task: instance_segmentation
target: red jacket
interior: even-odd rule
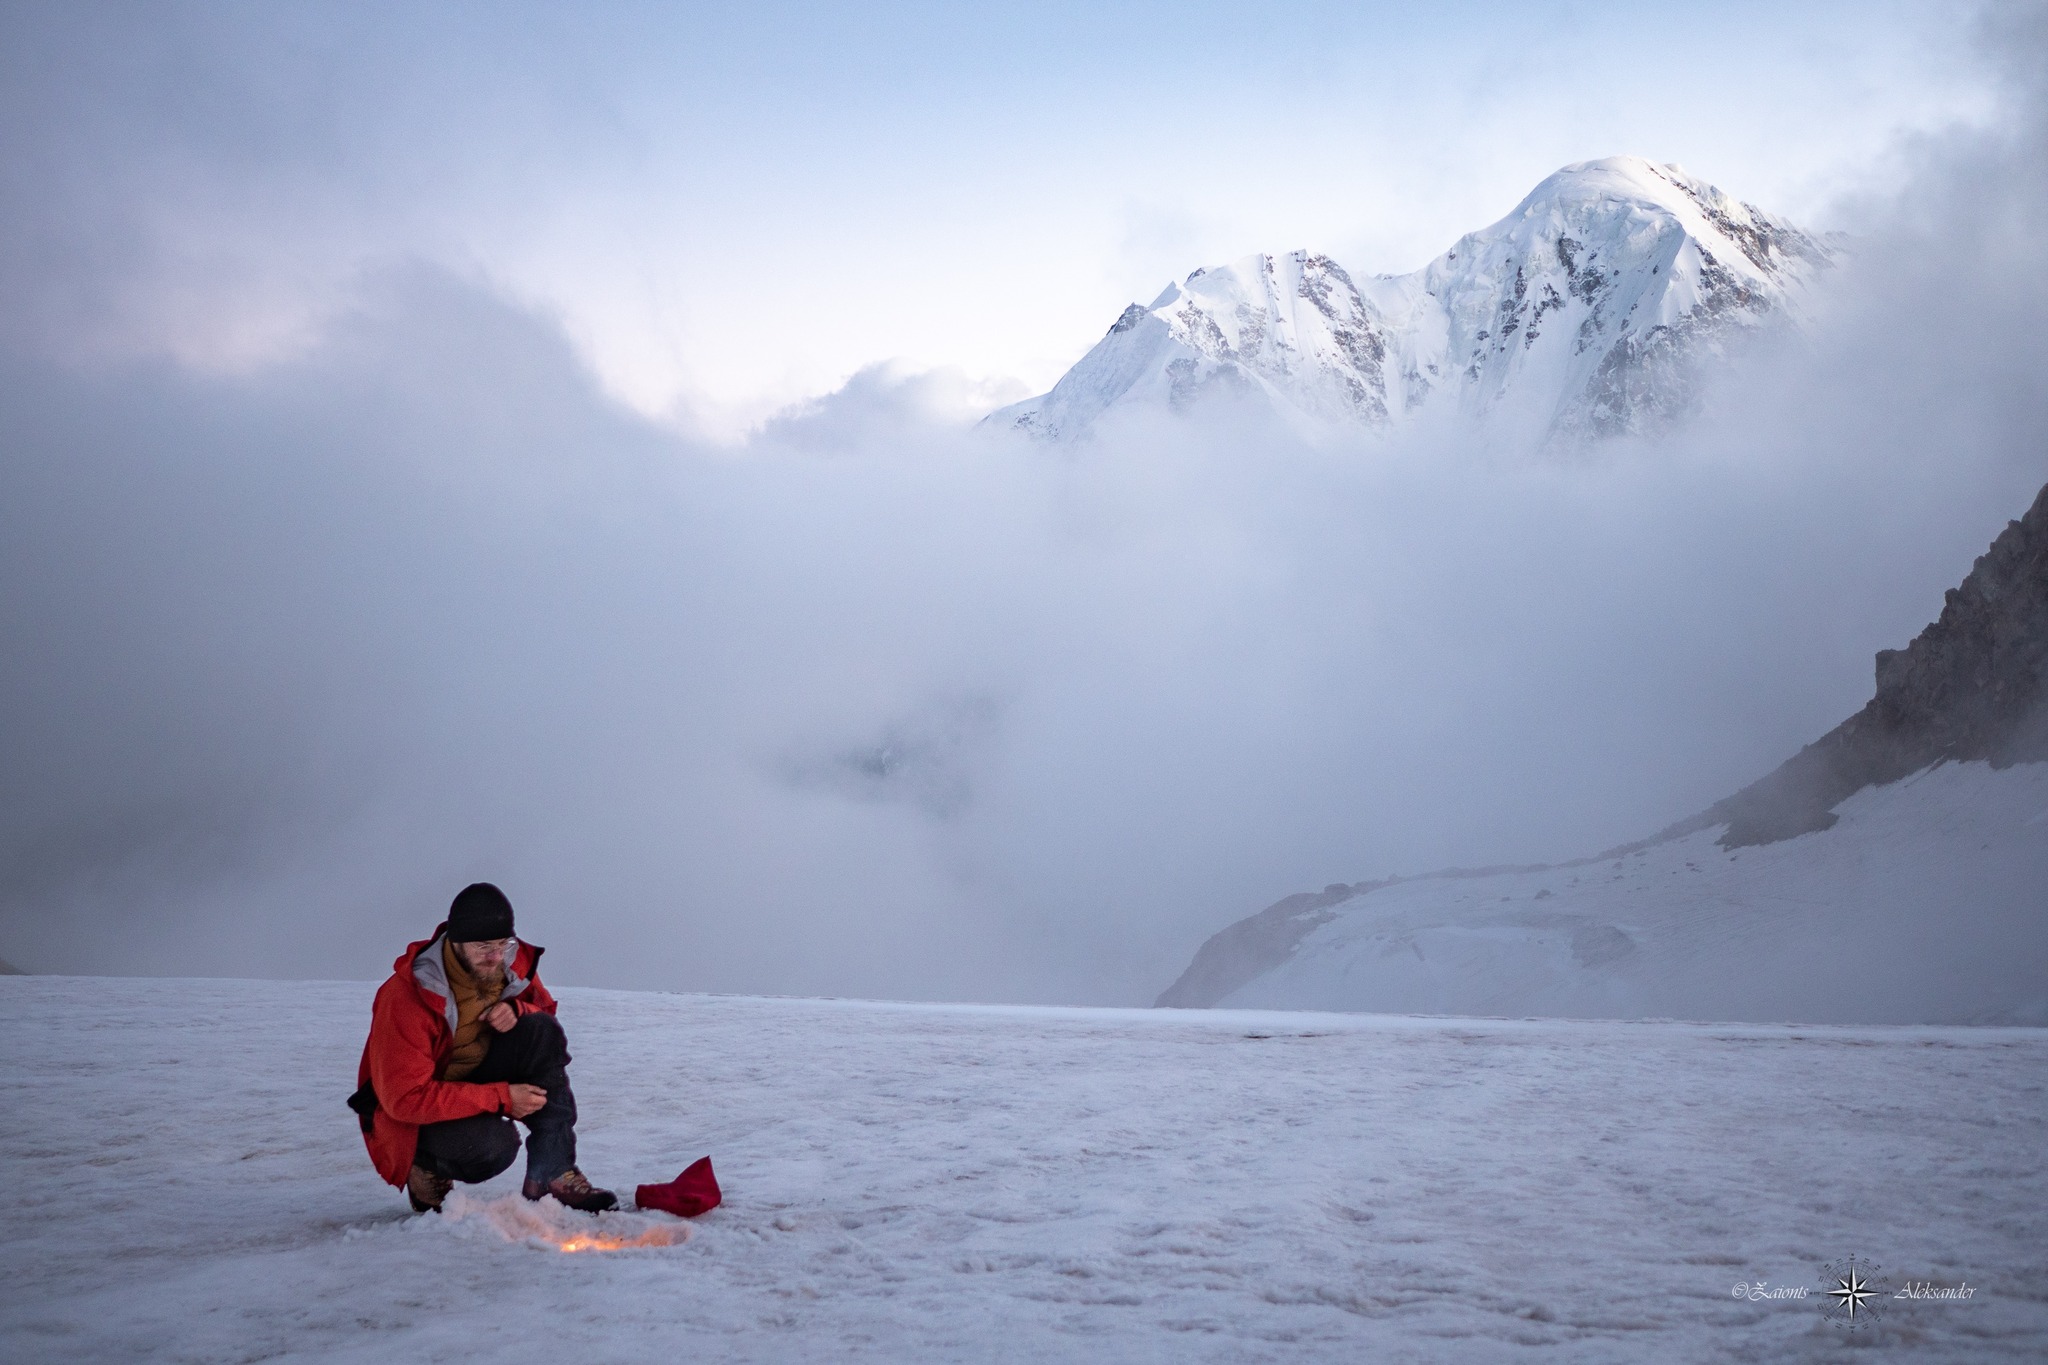
[[[364,1128],[364,1140],[379,1174],[394,1187],[406,1184],[416,1150],[418,1129],[423,1124],[507,1111],[510,1099],[508,1083],[480,1084],[439,1080],[439,1073],[452,1047],[457,1012],[448,988],[440,950],[445,922],[426,940],[414,942],[394,961],[393,975],[379,988],[374,1001],[371,1027],[359,1067],[358,1085],[374,1091],[375,1108]],[[556,1002],[537,976],[537,962],[544,949],[515,940],[506,965],[506,985],[501,999],[520,1012],[556,1013]]]

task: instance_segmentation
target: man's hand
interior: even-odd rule
[[[547,1093],[543,1088],[524,1083],[513,1083],[508,1086],[510,1096],[507,1111],[513,1118],[524,1118],[540,1110],[547,1101]]]
[[[517,1024],[517,1012],[509,1003],[500,1002],[484,1012],[481,1018],[483,1023],[496,1032],[503,1033],[512,1029]]]

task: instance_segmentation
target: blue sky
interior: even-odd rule
[[[963,406],[1048,385],[1129,301],[1194,268],[1255,251],[1316,247],[1363,271],[1411,269],[1501,213],[1558,164],[1627,151],[1678,163],[1743,197],[1817,226],[1836,226],[1842,195],[1886,187],[1902,135],[1991,116],[1992,91],[1967,54],[1971,9],[1944,3],[1670,6],[1632,4],[1294,5],[723,5],[14,5],[3,22],[10,300],[51,346],[166,354],[205,368],[260,365],[303,344],[369,271],[422,259],[459,270],[560,317],[611,390],[640,409],[723,435],[880,361],[964,371]]]

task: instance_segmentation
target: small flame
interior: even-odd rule
[[[674,1245],[676,1239],[673,1233],[660,1228],[651,1228],[635,1236],[573,1235],[557,1243],[557,1249],[563,1252],[608,1251],[637,1248]]]
[[[663,1215],[652,1219],[640,1214],[621,1211],[599,1218],[547,1202],[529,1203],[515,1193],[492,1199],[481,1199],[456,1190],[444,1207],[444,1216],[451,1225],[475,1219],[511,1242],[523,1243],[535,1249],[570,1253],[605,1252],[674,1246],[689,1241],[690,1229],[680,1220]]]

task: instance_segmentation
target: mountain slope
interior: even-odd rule
[[[1727,826],[1720,843],[1733,848],[1831,827],[1836,804],[1871,784],[1889,783],[1940,760],[1988,760],[1993,767],[2048,760],[2048,487],[2044,487],[2024,517],[2008,525],[1958,588],[1948,591],[1941,616],[1902,651],[1881,651],[1876,658],[1876,693],[1862,710],[1765,778],[1657,837],[1672,837],[1715,825]]]
[[[1073,438],[1115,406],[1143,403],[1183,411],[1215,395],[1258,396],[1292,419],[1383,428],[1444,404],[1474,415],[1525,418],[1565,436],[1601,436],[1654,427],[1689,408],[1701,361],[1752,329],[1796,312],[1799,294],[1832,254],[1822,241],[1671,166],[1620,156],[1567,166],[1540,183],[1508,217],[1460,240],[1441,257],[1412,274],[1354,276],[1329,256],[1305,252],[1252,256],[1169,285],[1149,306],[1129,305],[1098,344],[1047,393],[992,413],[985,424],[1051,439]]]
[[[2048,1022],[2048,708],[2048,487],[2021,520],[2010,523],[1909,648],[1878,654],[1876,695],[1860,712],[1759,782],[1641,843],[1560,865],[1433,874],[1291,897],[1212,936],[1159,1005],[1232,1006],[1876,1022]]]

